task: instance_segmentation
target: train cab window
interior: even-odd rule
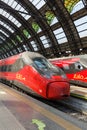
[[[54,75],[54,76],[59,75],[63,75],[65,79],[66,77],[63,71],[62,72],[62,68],[61,70],[60,68],[53,65],[47,60],[46,59],[41,57],[42,58],[34,58],[33,60],[35,68],[41,75],[46,77],[49,78]]]
[[[43,58],[36,58],[33,60],[36,66],[40,69],[46,69],[50,68],[50,66],[48,62]]]

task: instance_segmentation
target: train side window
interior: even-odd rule
[[[11,71],[11,65],[7,66],[6,67],[6,71],[9,71],[7,72]]]
[[[1,70],[1,65],[0,67],[0,72]]]
[[[2,65],[1,70],[3,73],[3,67]]]
[[[83,68],[83,66],[79,63],[75,63],[75,69],[80,70],[84,69]]]
[[[2,66],[2,73],[4,70],[4,66]]]
[[[1,71],[2,73],[2,68],[3,68],[1,65]]]
[[[6,70],[8,73],[8,67],[7,65]]]
[[[6,69],[6,66],[3,66],[3,70],[5,73]]]

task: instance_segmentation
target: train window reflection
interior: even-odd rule
[[[50,65],[49,64],[45,59],[41,58],[36,58],[33,60],[36,66],[40,69],[46,69],[50,68]]]

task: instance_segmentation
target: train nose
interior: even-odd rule
[[[70,94],[70,86],[68,82],[53,82],[49,84],[48,83],[47,90],[47,98],[52,99],[62,99],[68,97]]]

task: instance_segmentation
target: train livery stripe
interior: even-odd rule
[[[40,113],[47,118],[51,120],[62,127],[67,130],[82,130],[82,129],[76,126],[68,121],[65,120],[59,116],[54,114],[42,107],[37,105],[37,104],[33,102],[28,99],[27,99],[24,97],[18,94],[14,91],[13,93],[13,91],[9,89],[9,90],[3,87],[2,89],[3,89],[8,93],[11,95],[16,97],[20,100],[26,103],[32,108],[36,111]]]

